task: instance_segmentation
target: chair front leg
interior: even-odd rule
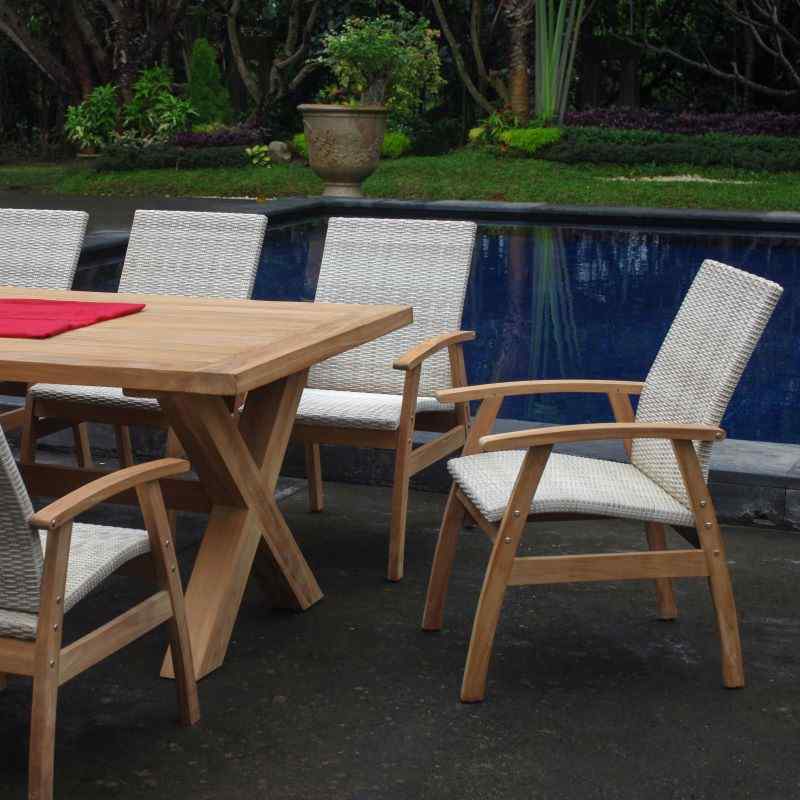
[[[505,513],[494,543],[475,616],[461,691],[461,702],[481,702],[485,696],[488,668],[495,634],[506,590],[518,548],[535,492],[545,468],[553,445],[548,445],[529,449],[521,467]]]
[[[458,496],[457,487],[453,484],[449,495],[437,542],[427,593],[422,623],[423,631],[438,631],[442,628],[444,606],[455,556],[458,537],[464,523],[465,509]]]
[[[305,444],[305,466],[308,485],[309,499],[309,510],[315,513],[322,512],[324,508],[324,492],[322,478],[321,466],[320,445],[315,442],[310,442]]]
[[[418,389],[420,380],[421,368],[417,367],[406,372],[400,422],[397,437],[390,529],[390,538],[387,577],[390,581],[400,581],[404,573],[404,562],[408,498],[411,473],[410,457],[412,452]]]
[[[678,614],[672,581],[670,578],[661,578],[654,581],[655,585],[657,610],[660,620],[675,620]],[[661,551],[666,550],[665,526],[659,523],[645,522],[648,545],[651,551]]]
[[[64,603],[63,602],[72,526],[68,524],[49,532],[44,567],[34,660],[29,758],[29,800],[51,800],[53,793],[55,735]]]
[[[706,558],[709,574],[709,583],[720,636],[723,682],[727,688],[740,688],[745,685],[745,681],[738,620],[730,574],[726,558],[724,545],[714,507],[693,444],[687,441],[673,441],[673,447],[693,509],[699,541]]]

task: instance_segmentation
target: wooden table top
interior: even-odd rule
[[[22,297],[27,298],[105,302],[142,302],[148,305],[142,312],[40,340],[0,338],[0,380],[122,387],[142,391],[168,391],[222,395],[242,393],[297,372],[323,360],[412,323],[412,307],[396,305],[360,305],[183,298],[154,295],[109,294],[94,292],[47,291],[0,286],[0,298]]]

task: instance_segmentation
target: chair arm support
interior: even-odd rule
[[[564,393],[587,393],[637,395],[641,394],[645,383],[634,381],[584,380],[579,379],[560,379],[556,380],[531,380],[479,385],[435,391],[436,398],[442,403],[464,402],[494,397]]]
[[[432,338],[416,346],[394,361],[393,368],[405,371],[413,369],[420,365],[423,361],[442,349],[468,341],[474,340],[476,336],[475,331],[461,331],[443,334]]]
[[[189,471],[190,465],[188,461],[174,458],[166,458],[133,466],[108,474],[81,487],[54,501],[33,515],[30,520],[31,527],[38,529],[55,529],[70,521],[83,512],[111,497],[140,485]]]
[[[634,423],[599,423],[564,426],[554,426],[486,436],[480,438],[479,443],[482,451],[492,451],[527,448],[562,443],[600,440],[650,438],[683,441],[707,441],[722,440],[726,435],[722,429],[709,425],[670,423]]]

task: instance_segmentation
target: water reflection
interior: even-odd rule
[[[775,280],[787,289],[732,401],[724,423],[731,437],[800,443],[800,349],[798,345],[798,306],[800,295],[800,237],[788,237],[541,226],[480,227],[465,307],[464,328],[477,330],[478,339],[467,347],[467,366],[471,382],[564,377],[643,379],[702,259],[714,258]],[[269,228],[254,296],[263,299],[313,299],[324,241],[325,221],[319,219],[294,225]],[[509,417],[565,423],[611,419],[606,399],[598,396],[509,398],[501,413]]]

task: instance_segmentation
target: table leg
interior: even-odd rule
[[[213,507],[186,593],[186,606],[197,678],[202,677],[222,665],[253,562],[260,548],[259,570],[267,575],[272,595],[296,608],[306,609],[323,597],[315,579],[274,500],[274,491],[307,373],[303,372],[249,393],[245,410],[240,420],[232,416],[222,398],[202,395],[172,394],[159,397],[162,406],[212,500]],[[171,657],[168,652],[161,675],[172,677]]]

